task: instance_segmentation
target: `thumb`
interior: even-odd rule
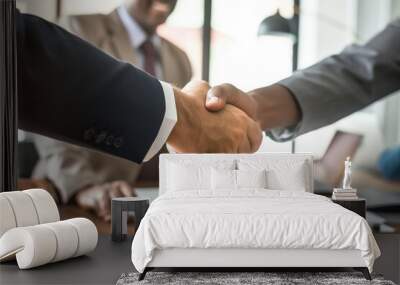
[[[253,98],[234,86],[230,84],[222,84],[212,88],[208,91],[205,106],[209,111],[217,111],[221,110],[228,104],[232,105],[240,109],[246,113],[250,117],[255,120],[257,111],[257,105]]]
[[[221,110],[225,107],[227,98],[227,93],[223,91],[225,90],[219,86],[218,86],[211,88],[207,93],[206,101],[205,105],[208,110],[211,111],[217,111]]]
[[[210,111],[218,111],[224,109],[225,105],[226,105],[226,101],[223,96],[223,98],[218,97],[214,95],[210,92],[208,92],[207,95],[206,103],[205,104],[206,108]]]

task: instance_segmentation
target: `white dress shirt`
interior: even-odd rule
[[[117,12],[120,18],[126,31],[127,31],[131,45],[136,52],[138,56],[138,62],[136,66],[140,68],[140,69],[144,69],[144,57],[142,52],[140,48],[146,40],[150,40],[154,46],[157,51],[159,51],[161,46],[161,40],[157,34],[155,34],[149,37],[143,29],[137,22],[129,13],[126,7],[123,5],[118,8]],[[158,59],[156,62],[155,69],[157,78],[161,78],[163,77],[161,64]]]
[[[148,161],[155,155],[156,155],[165,143],[177,121],[177,114],[173,89],[171,85],[160,80],[160,82],[164,92],[165,100],[165,114],[163,119],[157,136],[144,158],[144,162]],[[118,8],[118,14],[127,32],[133,49],[135,49],[139,56],[138,68],[143,69],[144,63],[144,57],[139,47],[148,39],[148,35],[146,33],[128,12],[125,6],[123,5]],[[157,50],[160,48],[161,43],[160,39],[157,35],[153,35],[150,39]],[[159,79],[162,75],[162,70],[160,62],[158,60],[155,67],[156,75]]]

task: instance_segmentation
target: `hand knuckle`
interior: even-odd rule
[[[223,83],[222,85],[221,83],[221,87],[224,89],[226,89],[230,90],[235,89],[234,85],[233,85],[229,83]]]
[[[206,81],[200,80],[199,84],[200,86],[205,88],[209,88],[210,86]]]

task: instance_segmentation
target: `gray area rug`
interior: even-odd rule
[[[385,280],[380,275],[372,275],[373,281],[366,280],[360,272],[321,272],[317,273],[313,272],[226,272],[148,272],[144,280],[138,281],[139,273],[132,273],[122,274],[120,278],[117,282],[117,285],[131,285],[138,284],[142,285],[149,284],[155,284],[159,285],[168,284],[175,285],[194,284],[233,285],[238,284],[242,285],[251,284],[284,285],[311,284],[344,285],[350,284],[389,285],[396,285],[393,282]]]

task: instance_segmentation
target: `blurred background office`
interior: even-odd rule
[[[160,39],[165,38],[174,48],[179,46],[179,52],[169,53],[159,51],[158,65],[162,71],[155,76],[182,86],[191,77],[210,81],[211,85],[226,82],[230,82],[245,90],[267,85],[290,75],[294,69],[307,67],[329,55],[339,52],[350,43],[363,43],[393,19],[400,16],[400,0],[339,0],[335,1],[323,0],[231,0],[228,5],[226,0],[178,0],[171,15],[157,30]],[[328,196],[333,187],[340,185],[344,158],[352,156],[354,168],[353,187],[358,188],[360,196],[367,198],[368,207],[381,217],[396,231],[400,231],[400,177],[392,174],[393,163],[400,154],[388,151],[400,145],[400,96],[393,95],[334,124],[297,138],[294,142],[276,143],[265,137],[260,152],[312,152],[315,158],[315,191]],[[115,56],[145,68],[144,60],[145,56],[141,55],[142,61],[136,60],[134,54],[141,54],[140,48],[131,42],[126,33],[123,45],[117,32],[111,33],[113,37],[105,37],[104,34],[110,35],[110,26],[105,24],[121,18],[121,7],[133,1],[112,0],[17,0],[18,6],[22,11],[39,15],[53,22],[57,22]],[[32,184],[52,186],[59,193],[62,180],[71,181],[70,173],[57,173],[57,178],[51,175],[52,167],[45,169],[41,176],[37,176],[38,166],[46,157],[47,147],[40,151],[40,139],[20,131],[20,177],[26,180],[20,180],[21,189]],[[157,167],[150,164],[142,166],[142,177],[139,173],[139,167],[128,162],[115,162],[131,173],[130,180],[125,177],[111,178],[100,171],[94,171],[91,183],[76,181],[78,185],[92,185],[108,183],[117,180],[123,180],[136,189],[137,195],[156,195],[155,191],[142,187],[157,185]],[[67,209],[75,209],[68,199],[63,199]],[[167,63],[174,66],[173,72],[167,72]],[[127,29],[120,20],[120,29]],[[183,61],[186,67],[176,68]],[[70,210],[67,215],[73,215],[75,210]],[[118,159],[109,157],[113,162]]]

